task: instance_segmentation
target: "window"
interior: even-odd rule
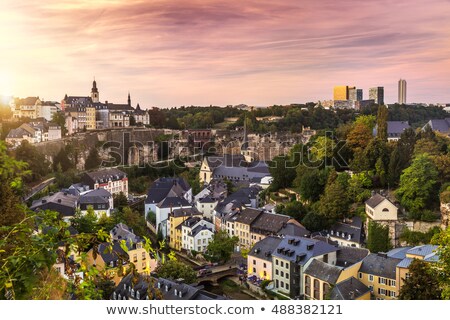
[[[385,278],[379,277],[378,279],[378,283],[386,285],[387,283],[387,279]]]
[[[142,252],[142,260],[145,260],[146,258],[146,253],[144,252]]]
[[[373,292],[373,286],[369,286],[368,289],[369,287],[370,292]]]
[[[253,268],[253,273],[256,273],[256,268]]]
[[[289,285],[290,284],[286,283],[286,290],[289,290]]]
[[[289,273],[286,272],[286,278],[289,279]]]
[[[137,254],[134,254],[133,257],[133,262],[137,262]]]
[[[284,272],[282,270],[280,273],[281,277],[284,277]]]
[[[263,267],[266,268],[266,263],[263,263]]]
[[[362,279],[363,277],[362,273],[360,272],[358,273],[359,279]]]
[[[256,265],[256,260],[253,260],[253,265]]]
[[[392,297],[396,297],[396,295],[395,291],[390,291],[390,296]]]
[[[276,265],[280,264],[279,263],[278,259],[275,260]]]
[[[277,275],[279,275],[279,270],[277,268],[275,271],[276,276]]]
[[[396,286],[396,281],[394,280],[389,280],[389,286],[394,287]]]
[[[373,275],[369,275],[369,281],[372,282],[373,282]]]
[[[323,290],[322,299],[322,300],[326,300],[327,299],[327,295],[329,291],[330,287],[327,283],[323,283],[323,287],[322,292]]]
[[[314,280],[314,299],[319,300],[320,298],[320,285],[319,280],[315,279]]]
[[[280,261],[280,266],[283,267],[284,265],[283,261]]]
[[[267,276],[267,272],[265,270],[263,273],[264,278],[265,277]]]
[[[276,279],[276,286],[278,289],[279,285],[279,281],[280,280]]]
[[[382,295],[386,295],[386,290],[382,288],[378,288],[378,294]]]
[[[311,278],[310,276],[306,276],[305,279],[305,293],[307,296],[311,296]]]
[[[284,288],[284,282],[283,281],[279,282],[281,283],[281,287]]]

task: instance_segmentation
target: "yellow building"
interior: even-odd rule
[[[335,86],[334,89],[333,100],[347,100],[349,99],[348,90],[349,87],[347,86]]]
[[[397,299],[399,292],[399,286],[397,286],[397,265],[403,260],[400,259],[389,257],[384,253],[373,254],[372,253],[365,258],[358,273],[358,279],[370,289],[374,297],[378,300],[388,300]]]
[[[179,208],[181,209],[176,209],[171,212],[169,216],[169,221],[167,225],[167,233],[169,236],[169,247],[178,251],[180,251],[182,247],[182,230],[181,226],[184,221],[191,217],[197,216],[201,218],[203,214],[194,208]]]
[[[96,111],[95,107],[86,107],[86,129],[89,130],[95,130],[96,128]]]
[[[143,247],[142,241],[135,244],[128,243],[128,252],[126,252],[122,249],[119,241],[114,241],[114,242],[111,248],[109,243],[102,243],[98,246],[96,255],[92,248],[87,255],[87,260],[89,264],[95,266],[99,271],[108,270],[113,279],[116,283],[121,280],[118,271],[121,267],[124,273],[131,263],[133,263],[138,273],[145,274],[149,274],[157,268],[157,261],[151,257],[147,251]]]
[[[337,253],[337,260],[335,265],[330,264],[317,259],[313,259],[304,271],[304,291],[306,299],[319,300],[326,300],[332,295],[336,296],[336,299],[341,299],[338,297],[342,295],[342,299],[361,300],[365,299],[370,300],[370,289],[360,281],[356,279],[363,260],[369,253],[368,249],[351,248],[342,247]],[[350,282],[342,284],[339,290],[331,293],[331,289],[346,281],[353,278]],[[353,298],[345,293],[353,290],[355,294]]]
[[[401,291],[400,290],[404,283],[405,279],[409,278],[410,274],[409,269],[410,265],[413,261],[415,259],[421,260],[432,263],[437,261],[440,259],[436,253],[437,246],[433,245],[422,245],[411,248],[412,247],[396,248],[388,252],[388,255],[391,257],[402,259],[402,261],[396,265],[396,277],[397,291]]]
[[[249,249],[253,244],[252,239],[251,226],[254,221],[262,214],[261,210],[247,208],[236,215],[236,219],[234,221],[235,234],[239,239],[239,247]]]

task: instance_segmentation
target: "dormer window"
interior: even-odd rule
[[[385,208],[381,211],[384,212],[389,212],[389,209],[387,208]]]

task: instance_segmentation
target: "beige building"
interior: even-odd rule
[[[261,279],[271,280],[273,279],[272,270],[272,253],[275,251],[282,239],[278,237],[268,237],[254,245],[247,255],[247,268],[248,276],[256,276]]]
[[[202,214],[198,211],[192,208],[179,208],[181,209],[176,209],[172,211],[169,215],[169,221],[167,225],[168,230],[166,231],[169,236],[169,244],[170,248],[180,251],[182,247],[182,226],[183,222],[192,217],[202,217]]]
[[[403,260],[401,259],[393,258],[384,253],[380,253],[376,254],[372,253],[365,258],[358,273],[358,280],[365,284],[369,288],[373,295],[378,300],[388,300],[397,299],[399,292],[399,287],[397,284],[397,265]]]
[[[397,221],[398,208],[390,201],[385,197],[377,193],[368,200],[367,200],[365,204],[366,212],[367,216],[372,220],[377,221]]]

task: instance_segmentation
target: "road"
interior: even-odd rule
[[[31,189],[30,193],[23,199],[26,201],[27,201],[31,198],[36,194],[43,190],[46,187],[54,182],[55,178],[53,177],[54,178],[50,178],[42,182],[36,186],[32,188]]]

